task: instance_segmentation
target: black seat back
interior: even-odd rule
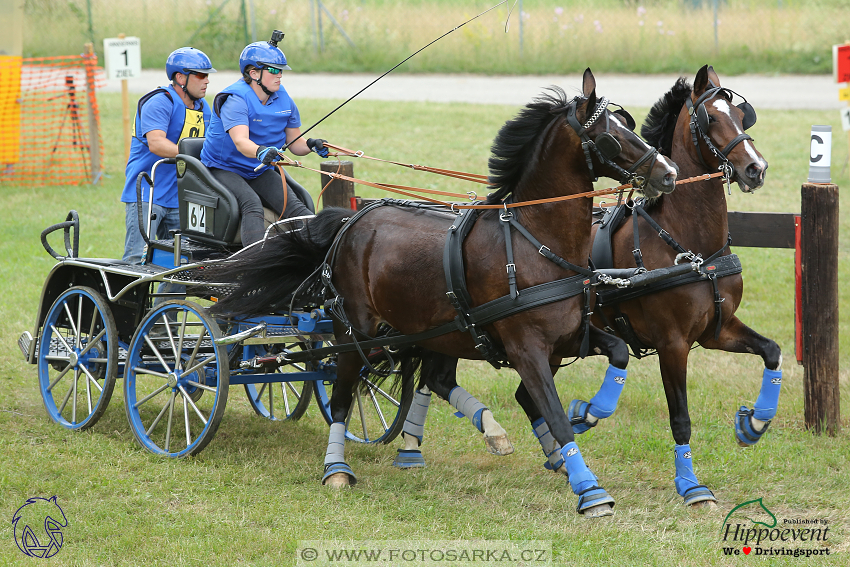
[[[213,245],[230,247],[239,245],[241,241],[239,237],[240,217],[238,202],[231,192],[212,175],[208,168],[201,163],[200,156],[204,141],[202,137],[182,138],[178,143],[177,167],[180,226],[182,233],[195,239]],[[315,212],[314,204],[309,192],[294,180],[284,171],[287,183],[310,211]]]

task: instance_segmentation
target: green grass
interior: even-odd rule
[[[698,478],[714,490],[720,502],[717,511],[685,510],[673,488],[672,438],[656,360],[631,361],[628,383],[616,414],[578,440],[588,463],[617,502],[615,517],[591,523],[574,513],[576,500],[563,479],[542,469],[542,453],[512,395],[519,380],[512,371],[495,371],[484,363],[462,362],[460,383],[491,408],[512,439],[517,452],[505,458],[486,454],[479,434],[440,400],[432,403],[423,450],[429,465],[425,470],[399,471],[390,466],[400,442],[378,447],[348,444],[346,456],[361,481],[352,491],[328,492],[319,483],[328,429],[314,404],[298,423],[272,423],[254,416],[240,387],[231,390],[227,410],[216,437],[197,458],[166,462],[141,450],[126,423],[120,382],[104,418],[90,431],[72,434],[53,424],[45,415],[36,381],[36,368],[24,363],[15,342],[19,333],[32,327],[43,280],[55,262],[39,246],[41,229],[62,220],[72,207],[81,213],[81,255],[118,258],[123,246],[123,207],[118,203],[123,174],[119,94],[101,96],[108,177],[101,186],[23,188],[6,186],[0,189],[0,403],[0,514],[0,565],[31,565],[15,546],[9,519],[27,497],[56,495],[69,520],[64,547],[50,563],[58,565],[292,565],[299,540],[551,540],[557,565],[673,566],[737,565],[760,559],[722,557],[719,533],[724,516],[737,504],[758,497],[780,518],[817,518],[830,520],[830,558],[762,560],[768,565],[849,565],[850,496],[847,489],[850,448],[848,285],[841,286],[840,364],[843,430],[836,438],[806,432],[803,419],[803,371],[793,361],[793,251],[736,248],[745,266],[746,292],[738,316],[758,331],[777,340],[785,353],[785,377],[779,412],[763,442],[745,451],[734,443],[732,418],[740,403],[751,404],[758,393],[762,364],[756,357],[694,350],[690,359],[689,401],[693,427],[692,445]],[[500,125],[518,110],[512,107],[356,101],[319,128],[317,135],[379,157],[484,173],[490,144]],[[759,211],[800,211],[800,185],[806,179],[809,125],[832,124],[834,132],[841,132],[835,113],[759,111],[759,122],[750,132],[770,164],[767,186],[751,197],[733,189],[729,209]],[[555,379],[563,401],[594,395],[606,364],[590,359],[561,370]],[[460,191],[464,185],[366,161],[355,163],[355,174],[366,179]],[[850,186],[843,156],[847,155],[847,137],[835,134],[832,178],[841,188]],[[850,212],[841,210],[839,273],[847,279]],[[298,101],[307,122],[335,107],[335,101]],[[316,195],[320,185],[317,173],[295,170],[294,175]],[[647,109],[630,109],[639,120]],[[377,196],[366,187],[358,194]],[[303,161],[317,167],[315,156]]]
[[[716,25],[711,0],[599,1],[527,0],[507,17],[514,0],[461,28],[401,67],[406,72],[431,72],[505,74],[536,74],[579,72],[589,66],[599,71],[640,73],[681,72],[701,66],[708,59],[728,73],[831,73],[832,45],[846,41],[846,1],[756,0],[720,2]],[[322,14],[321,36],[318,32],[319,23],[308,0],[271,0],[233,1],[181,0],[179,10],[174,0],[143,0],[131,3],[89,0],[85,9],[74,2],[33,0],[26,3],[24,56],[40,56],[78,53],[85,42],[92,41],[102,62],[102,40],[123,33],[141,38],[143,67],[161,68],[171,50],[189,43],[207,53],[218,69],[236,69],[240,50],[251,40],[251,22],[255,21],[256,39],[266,40],[274,28],[287,32],[282,47],[294,69],[303,72],[377,72],[386,70],[438,37],[496,4],[496,0],[431,0],[396,2],[381,0],[324,0],[324,4],[356,47]],[[44,29],[62,29],[62,33],[44,33]]]

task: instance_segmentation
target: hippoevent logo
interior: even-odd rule
[[[56,555],[63,545],[63,539],[62,528],[67,527],[68,523],[63,511],[56,501],[58,497],[54,496],[48,499],[38,497],[30,498],[13,515],[14,536],[17,545],[24,554],[32,557],[47,558]]]
[[[829,531],[829,523],[827,519],[813,518],[789,518],[780,520],[764,505],[762,497],[736,505],[727,515],[721,528],[722,554],[729,556],[737,555],[810,557],[816,555],[831,555],[828,545]]]

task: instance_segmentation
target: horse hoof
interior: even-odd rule
[[[350,486],[349,477],[346,473],[339,472],[341,473],[335,473],[326,478],[323,482],[324,486],[325,486],[331,489],[341,489]]]
[[[583,512],[584,518],[596,518],[609,516],[613,516],[614,512],[612,506],[609,504],[601,504],[603,505],[594,506],[587,509]]]
[[[712,505],[716,502],[716,498],[711,490],[701,484],[697,486],[693,486],[683,494],[684,504],[692,508],[701,507],[701,505]]]
[[[506,435],[499,435],[501,436],[484,437],[486,449],[489,453],[500,456],[504,456],[512,454],[514,452],[514,448]]]
[[[353,486],[358,481],[350,467],[344,462],[334,463],[326,465],[324,475],[322,479],[322,484],[331,488],[342,488],[346,486]]]
[[[716,501],[710,500],[704,500],[689,504],[689,508],[693,510],[703,510],[711,512],[717,510],[717,506]]]
[[[407,469],[408,468],[424,468],[426,464],[420,450],[411,450],[399,449],[397,455],[392,464],[394,467]]]
[[[590,405],[589,403],[578,399],[573,399],[570,404],[567,412],[574,434],[579,435],[587,431],[598,424],[598,420],[594,421],[588,419],[588,412]]]
[[[742,447],[748,447],[756,444],[761,438],[767,430],[771,420],[763,421],[764,425],[760,430],[756,430],[752,422],[754,411],[753,409],[749,409],[745,406],[741,406],[735,417],[735,432],[738,445]]]

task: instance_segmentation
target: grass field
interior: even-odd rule
[[[504,74],[541,74],[579,72],[588,66],[607,72],[682,72],[700,66],[709,54],[715,66],[729,73],[829,73],[832,69],[831,45],[847,41],[846,0],[744,0],[718,1],[716,17],[712,0],[599,0],[526,0],[521,4],[511,0],[425,51],[402,67],[406,72],[432,72]],[[419,0],[400,2],[381,0],[323,0],[321,22],[310,0],[244,0],[240,1],[180,0],[156,0],[122,3],[105,0],[87,0],[85,10],[74,2],[31,0],[25,4],[25,57],[79,52],[85,42],[92,41],[102,61],[102,40],[123,33],[141,38],[143,67],[160,68],[172,49],[189,44],[205,51],[218,69],[236,69],[239,54],[255,30],[257,40],[267,40],[274,28],[287,33],[282,48],[297,71],[376,72],[388,69],[428,43],[496,4],[498,0]],[[58,28],[63,33],[43,33]]]
[[[673,487],[673,444],[656,360],[631,361],[628,385],[615,415],[577,440],[588,463],[617,502],[613,518],[590,522],[575,514],[576,499],[563,479],[543,469],[541,451],[512,395],[518,380],[512,371],[495,371],[484,363],[466,362],[461,365],[461,383],[490,407],[511,437],[517,452],[505,458],[486,454],[479,434],[440,400],[432,402],[423,449],[429,468],[404,472],[390,466],[401,441],[383,447],[348,445],[346,456],[361,481],[352,491],[328,492],[319,483],[328,429],[314,404],[297,423],[273,423],[255,416],[240,388],[234,387],[217,436],[197,458],[166,462],[143,451],[135,442],[125,418],[120,384],[103,419],[90,431],[72,434],[51,423],[45,414],[37,387],[35,367],[24,364],[16,343],[19,333],[32,328],[43,280],[54,262],[40,247],[39,234],[48,225],[62,221],[70,208],[81,213],[81,256],[120,257],[123,245],[123,209],[118,200],[123,177],[119,95],[101,96],[108,177],[101,186],[24,188],[0,186],[0,435],[0,526],[0,565],[32,565],[15,546],[10,518],[29,496],[56,496],[69,521],[62,549],[49,565],[293,565],[299,540],[530,540],[551,542],[555,565],[673,566],[740,565],[752,560],[768,565],[850,565],[850,373],[849,286],[841,285],[841,385],[843,429],[835,438],[808,433],[803,424],[803,373],[793,356],[793,251],[736,248],[744,263],[746,288],[739,316],[758,331],[777,340],[785,354],[784,385],[777,417],[760,445],[744,451],[734,443],[732,417],[740,404],[753,404],[764,367],[756,357],[694,350],[691,355],[689,400],[693,422],[692,446],[698,478],[714,490],[720,503],[714,511],[684,509]],[[354,102],[319,128],[322,138],[384,158],[484,173],[490,144],[499,126],[517,111],[513,107],[403,103]],[[833,124],[833,132],[842,132],[835,113],[759,111],[759,122],[750,132],[770,164],[767,185],[752,197],[733,189],[730,210],[799,211],[810,124]],[[723,555],[720,531],[725,517],[736,505],[759,497],[776,517],[829,520],[829,558],[753,558]],[[595,394],[605,369],[602,361],[588,360],[561,370],[555,378],[563,401]],[[457,190],[466,187],[385,165],[356,162],[355,173],[365,179]],[[850,186],[845,160],[848,138],[835,134],[833,154],[833,181],[842,187]],[[850,274],[850,212],[841,210],[839,270],[843,282]],[[335,107],[338,102],[298,100],[306,124]],[[293,174],[316,195],[320,185],[317,173],[297,171]],[[639,120],[647,109],[629,109]],[[376,196],[368,187],[358,194]],[[815,549],[808,541],[795,547]],[[317,168],[316,157],[304,159]]]

